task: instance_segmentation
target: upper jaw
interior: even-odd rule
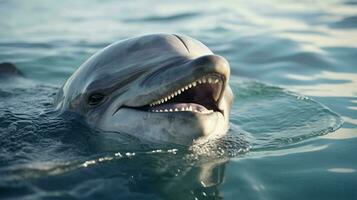
[[[149,108],[148,111],[153,112],[194,112],[205,114],[217,111],[221,111],[218,107],[219,103],[224,91],[224,86],[225,80],[223,75],[217,74],[208,74],[191,82],[184,84],[177,88],[173,88],[166,93],[166,95],[160,96],[155,100],[148,104]]]
[[[201,84],[207,84],[205,83],[217,85],[219,88],[220,86],[219,91],[214,94],[214,101],[218,101],[222,95],[222,91],[224,82],[223,76],[219,74],[210,74],[203,76],[200,78],[182,86],[177,89],[167,93],[169,94],[153,101],[148,105],[152,106],[159,105],[168,101],[183,93],[191,88],[193,88]]]

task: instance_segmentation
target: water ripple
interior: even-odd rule
[[[348,16],[350,17],[346,17],[341,20],[331,24],[330,26],[331,28],[344,29],[348,29],[357,28],[357,16]]]
[[[183,13],[172,15],[152,16],[148,16],[140,18],[125,19],[125,22],[135,23],[140,22],[161,22],[172,21],[176,21],[188,19],[198,16],[199,16],[203,13],[191,12],[186,12],[188,13]]]

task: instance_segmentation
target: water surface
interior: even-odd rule
[[[102,199],[287,199],[357,199],[357,174],[356,169],[357,113],[357,4],[352,1],[284,1],[274,0],[261,2],[240,0],[236,1],[98,1],[7,1],[1,0],[0,5],[0,62],[13,62],[26,75],[25,79],[0,82],[0,198],[31,199],[79,199],[83,198]],[[134,36],[159,32],[185,34],[200,40],[218,54],[227,58],[231,66],[231,86],[235,94],[229,133],[225,138],[202,145],[194,145],[188,149],[177,145],[145,143],[124,133],[105,133],[89,129],[78,117],[69,115],[59,116],[53,112],[52,103],[54,95],[63,82],[92,54],[112,42]]]

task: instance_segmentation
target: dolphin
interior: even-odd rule
[[[23,77],[23,73],[13,64],[8,62],[3,62],[5,63],[0,63],[0,78],[10,78],[19,77]]]
[[[123,132],[148,141],[173,143],[187,145],[199,140],[226,135],[229,124],[229,117],[233,96],[232,91],[229,85],[230,69],[229,64],[226,59],[218,55],[213,54],[211,50],[200,42],[187,36],[171,34],[152,34],[127,39],[112,44],[97,52],[81,65],[69,78],[60,89],[55,98],[54,104],[58,112],[74,112],[83,117],[90,126],[107,131]]]

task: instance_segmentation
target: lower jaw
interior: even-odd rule
[[[151,107],[147,110],[150,112],[192,112],[206,114],[215,112],[212,110],[208,109],[201,105],[194,103],[171,103],[169,104],[164,104],[157,106]]]
[[[227,122],[224,116],[221,112],[213,112],[209,114],[205,114],[188,111],[184,112],[172,112],[156,113],[130,108],[123,108],[118,110],[115,114],[111,114],[107,117],[111,120],[102,120],[98,126],[102,130],[123,132],[146,140],[146,141],[161,142],[159,141],[187,145],[191,145],[195,141],[201,140],[204,141],[209,138],[214,137],[220,137],[226,134],[227,130]]]

